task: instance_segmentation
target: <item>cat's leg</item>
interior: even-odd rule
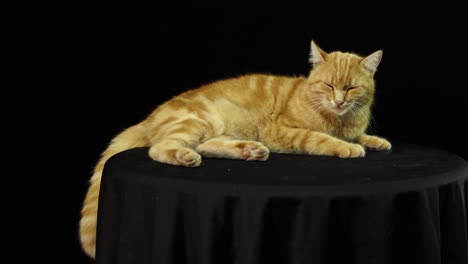
[[[386,139],[375,136],[374,136],[363,134],[357,138],[357,142],[362,145],[368,148],[375,150],[390,150],[391,148],[391,143],[387,140]]]
[[[273,152],[296,153],[304,153],[316,155],[336,156],[342,158],[352,158],[365,156],[365,149],[360,145],[347,142],[324,133],[297,128],[292,128],[284,126],[277,126],[266,129],[261,139]]]
[[[193,149],[208,132],[210,126],[204,121],[199,119],[192,118],[177,122],[165,131],[156,133],[151,140],[152,144],[149,151],[150,157],[155,160],[164,163],[189,167],[198,167],[201,163],[201,156]]]
[[[196,151],[205,157],[229,158],[232,159],[257,160],[266,160],[269,155],[269,149],[260,142],[255,141],[237,140],[227,136],[220,136],[208,140],[201,144],[196,147]]]

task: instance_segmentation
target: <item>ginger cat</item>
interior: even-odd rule
[[[313,67],[308,77],[285,77],[269,75],[248,75],[216,82],[183,93],[160,105],[145,120],[127,129],[113,139],[95,168],[84,203],[80,225],[80,237],[83,249],[90,256],[94,258],[98,201],[102,170],[106,161],[116,153],[135,147],[149,147],[149,156],[159,162],[189,167],[201,166],[202,157],[210,157],[266,161],[270,151],[282,153],[305,153],[313,155],[325,155],[343,158],[364,157],[365,147],[376,150],[388,150],[392,145],[385,139],[365,134],[369,123],[371,107],[374,96],[374,75],[382,57],[382,50],[377,51],[366,57],[361,57],[355,54],[339,52],[325,53],[312,40],[310,60]]]

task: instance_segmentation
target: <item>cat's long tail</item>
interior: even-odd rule
[[[99,192],[103,168],[106,161],[112,156],[118,153],[131,148],[149,146],[149,142],[146,137],[144,126],[140,123],[125,130],[114,138],[106,150],[102,153],[101,158],[94,169],[94,173],[90,181],[90,185],[83,204],[79,229],[82,248],[90,257],[95,258],[96,236],[97,215]]]

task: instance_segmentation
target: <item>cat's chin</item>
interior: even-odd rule
[[[330,108],[329,111],[333,114],[334,114],[338,116],[342,116],[346,114],[348,112],[349,108],[341,108],[343,109],[335,108]]]

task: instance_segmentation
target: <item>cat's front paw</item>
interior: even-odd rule
[[[370,149],[375,150],[390,150],[392,146],[391,147],[391,143],[387,140],[386,139],[374,136],[365,135],[360,137],[359,142],[362,145]]]
[[[269,149],[261,143],[260,142],[250,141],[252,142],[247,142],[243,143],[244,145],[242,152],[242,155],[243,159],[250,160],[259,160],[263,161],[268,159],[269,155]]]
[[[334,152],[335,155],[341,158],[351,158],[364,157],[365,155],[365,150],[361,145],[357,144],[348,143],[344,143],[337,146]]]

